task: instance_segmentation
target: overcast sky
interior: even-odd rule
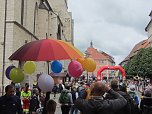
[[[152,9],[152,0],[68,0],[68,7],[70,12],[72,12],[72,16],[74,20],[74,42],[75,46],[83,52],[90,46],[91,39],[92,40],[94,48],[105,52],[109,54],[114,57],[116,64],[119,64],[129,53],[134,46],[134,45],[143,40],[148,38],[147,32],[145,32],[145,28],[149,22],[151,20],[150,19],[149,15]]]

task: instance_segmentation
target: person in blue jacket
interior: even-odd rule
[[[5,95],[0,97],[0,114],[23,114],[23,111],[20,98],[18,96],[14,95],[15,93],[15,86],[13,85],[7,85],[5,88],[6,95],[5,93]]]

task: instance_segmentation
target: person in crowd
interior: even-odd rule
[[[25,114],[29,113],[29,108],[31,95],[31,91],[29,89],[29,85],[27,82],[25,85],[25,89],[24,87],[23,90],[21,92],[21,98],[23,102],[23,111]]]
[[[123,84],[119,86],[119,90],[118,93],[122,95],[127,101],[127,104],[120,112],[124,114],[132,114],[132,111],[131,111],[133,107],[131,105],[132,102],[130,96],[127,91],[127,85],[125,84]]]
[[[135,91],[135,85],[131,85],[130,87],[130,91],[128,91],[128,93],[131,99],[131,105],[132,109],[131,107],[131,113],[134,114],[139,114],[140,113],[139,106],[139,100],[138,96]]]
[[[51,92],[49,91],[50,92],[46,92],[45,98],[43,111],[42,114],[47,114],[46,107],[47,102],[49,101]]]
[[[119,87],[118,80],[115,79],[110,82],[110,87],[115,91],[119,91]],[[108,99],[114,99],[112,95],[108,94],[106,94],[105,98]]]
[[[63,90],[62,91],[59,98],[59,103],[61,104],[61,108],[62,114],[69,114],[70,109],[73,103],[72,96],[70,89],[70,86],[65,86],[65,89]]]
[[[79,109],[80,110],[82,114],[113,114],[118,110],[119,110],[125,106],[127,102],[120,94],[111,89],[106,85],[101,82],[95,82],[92,86],[91,84],[90,90],[91,88],[91,98],[89,99],[85,99],[86,95],[86,93],[82,94],[82,96],[78,97],[78,98],[75,102],[75,107]],[[105,93],[106,92],[113,96],[116,99],[110,100],[104,100],[103,96]]]
[[[64,86],[61,82],[59,85],[59,90],[60,94],[61,92],[64,88]]]
[[[80,84],[77,89],[78,94],[80,97],[83,92],[84,90],[85,92],[85,86],[84,82],[80,82]]]
[[[77,98],[78,98],[78,94],[77,89],[76,87],[72,87],[72,90],[71,91],[73,103],[74,103]],[[78,114],[78,110],[73,106],[71,106],[70,113],[71,114]]]
[[[131,110],[130,97],[128,93],[127,92],[126,85],[124,84],[119,85],[119,83],[117,79],[115,79],[111,81],[110,85],[113,90],[117,92],[121,95],[126,99],[127,103],[124,107],[119,110],[114,113],[116,114],[131,114]],[[105,99],[115,99],[112,95],[108,94],[106,94]]]
[[[144,93],[143,97],[141,99],[140,105],[141,113],[144,114],[152,114],[152,92],[150,88],[149,88],[145,90]]]
[[[6,95],[5,93],[5,95],[0,97],[0,114],[23,114],[23,111],[20,98],[18,96],[14,95],[15,93],[15,86],[13,85],[7,85],[5,88]]]
[[[16,95],[20,98],[21,97],[21,93],[20,86],[19,85],[15,85],[16,91]]]
[[[45,101],[45,93],[42,92],[40,93],[39,94],[40,106],[43,107],[44,107]]]
[[[52,91],[54,94],[54,100],[56,97],[56,95],[59,89],[57,85],[58,84],[55,84],[52,90]]]
[[[40,106],[39,107],[40,103],[38,97],[38,89],[34,88],[32,91],[32,95],[30,101],[30,107],[29,108],[30,114],[36,113],[36,111]]]
[[[46,107],[47,114],[55,114],[57,103],[53,100],[51,99],[47,102]]]

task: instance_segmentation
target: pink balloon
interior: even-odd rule
[[[77,78],[79,78],[81,75],[83,71],[83,69],[81,63],[80,63],[76,61],[71,61],[68,67],[68,71],[71,76]]]

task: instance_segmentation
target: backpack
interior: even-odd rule
[[[79,86],[77,89],[78,93],[78,96],[81,97],[82,97],[82,96],[84,93],[85,92],[85,88],[83,86]]]
[[[59,98],[59,102],[64,104],[65,103],[70,103],[70,98],[68,94],[70,92],[66,90],[63,90],[63,92],[62,90]]]
[[[139,104],[138,99],[135,92],[130,91],[129,94],[131,101],[133,105],[138,106]]]
[[[139,107],[138,109],[139,102],[138,101],[138,97],[137,97],[135,92],[130,91],[129,93],[130,99],[131,110],[131,114],[140,114]]]

